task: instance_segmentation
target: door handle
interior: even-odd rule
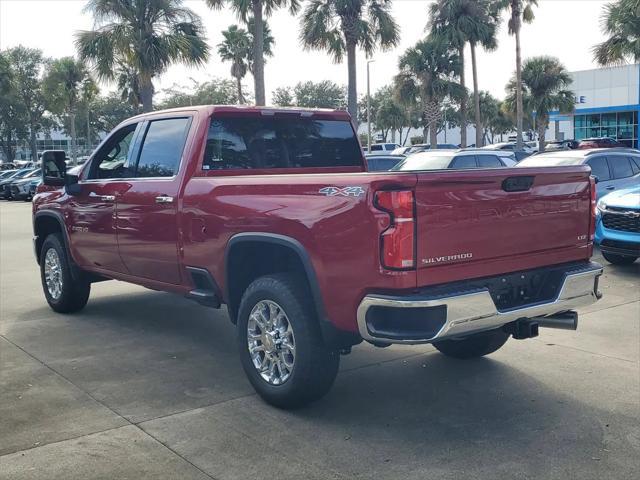
[[[100,201],[107,202],[114,202],[116,198],[114,195],[99,195],[94,192],[90,192],[88,196],[92,199],[99,199]]]
[[[614,190],[615,188],[615,186],[608,186],[604,188],[607,190]]]
[[[155,202],[159,204],[168,204],[173,203],[174,199],[173,197],[165,195],[160,195],[162,196],[155,197]]]

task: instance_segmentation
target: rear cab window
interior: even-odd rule
[[[301,115],[255,115],[232,116],[218,115],[214,114],[210,121],[202,167],[203,171],[238,170],[255,170],[351,167],[356,171],[363,169],[364,163],[359,143],[350,122],[346,120],[333,120],[312,118]]]

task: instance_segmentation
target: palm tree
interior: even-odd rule
[[[229,3],[231,7],[242,21],[249,25],[249,31],[252,35],[253,39],[253,57],[250,67],[253,73],[256,105],[265,105],[266,101],[264,73],[265,39],[265,25],[264,16],[269,17],[277,8],[288,7],[290,14],[295,15],[301,6],[299,0],[205,0],[208,6],[214,9],[220,9],[225,3]]]
[[[593,47],[594,59],[601,65],[614,65],[624,63],[627,59],[636,62],[640,62],[640,0],[617,0],[619,1],[605,5],[601,22],[602,28],[608,36],[607,40]]]
[[[48,101],[48,110],[66,117],[71,139],[71,158],[75,164],[77,156],[77,143],[76,120],[78,106],[85,92],[90,90],[93,82],[84,64],[71,57],[64,57],[51,62],[43,83],[43,89]]]
[[[409,48],[400,58],[399,63],[400,73],[394,78],[396,96],[402,104],[421,104],[423,127],[423,134],[425,141],[428,133],[431,147],[437,146],[437,124],[441,116],[443,100],[447,97],[460,97],[462,88],[456,80],[461,68],[459,55],[456,48],[452,48],[445,38],[429,35],[426,39],[419,42],[413,47]]]
[[[331,55],[336,63],[340,63],[346,52],[348,72],[348,110],[354,122],[357,122],[356,56],[356,47],[362,48],[368,56],[372,55],[378,45],[384,50],[397,45],[399,38],[399,28],[390,13],[391,0],[311,0],[304,10],[301,22],[301,40],[306,48],[325,50]]]
[[[114,75],[121,100],[132,106],[135,112],[139,114],[140,106],[142,103],[140,91],[139,77],[136,71],[132,68],[124,64],[119,64],[115,69]],[[152,94],[156,92],[152,84]]]
[[[522,64],[521,55],[520,34],[522,23],[531,23],[534,18],[533,7],[537,5],[537,0],[498,0],[496,6],[500,9],[507,9],[510,14],[508,25],[509,34],[514,35],[516,42],[516,146],[519,151],[523,146],[522,132],[523,128],[523,116],[522,83]]]
[[[81,31],[76,33],[76,45],[81,59],[92,63],[99,78],[108,81],[115,80],[115,66],[122,63],[135,71],[139,86],[139,96],[145,112],[151,111],[153,106],[153,78],[162,73],[173,63],[180,62],[190,65],[202,65],[208,58],[209,48],[203,35],[203,29],[200,18],[191,10],[182,5],[182,0],[90,0],[85,9],[92,12],[98,25],[94,31]]]
[[[222,32],[224,39],[218,46],[218,52],[222,60],[232,62],[231,69],[231,74],[236,80],[236,84],[238,95],[238,103],[242,104],[246,103],[242,91],[242,81],[248,70],[248,60],[251,54],[252,48],[252,42],[247,30],[240,28],[236,25],[231,25],[228,29]]]
[[[478,87],[478,80],[476,54],[477,45],[481,46],[486,50],[494,50],[497,46],[496,36],[500,18],[492,8],[493,4],[490,0],[439,0],[430,6],[430,20],[429,24],[432,32],[445,37],[457,48],[461,63],[460,78],[460,83],[465,90],[464,63],[464,50],[466,43],[470,44],[473,76],[474,107],[476,131],[476,145],[480,146],[483,142],[483,129],[480,108],[480,97]],[[461,146],[466,147],[466,95],[463,95],[460,105],[461,115]]]
[[[543,152],[545,145],[545,133],[549,123],[549,111],[558,110],[562,113],[571,113],[574,108],[574,93],[568,89],[572,81],[570,74],[557,58],[545,56],[531,58],[525,61],[522,71],[522,82],[521,86],[524,109],[534,114],[537,129],[539,145],[539,152]],[[517,76],[514,76],[507,86],[507,96],[505,100],[506,106],[512,110],[516,103],[518,87]]]

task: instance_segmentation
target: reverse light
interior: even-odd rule
[[[384,268],[401,270],[415,268],[415,227],[415,204],[413,190],[397,190],[395,191],[377,191],[375,198],[375,207],[389,214],[390,218],[390,225],[381,235],[381,262]]]

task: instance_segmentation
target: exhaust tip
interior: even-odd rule
[[[567,311],[565,312],[561,312],[550,316],[537,318],[536,320],[541,327],[569,330],[577,330],[578,322],[578,313],[574,311]]]

